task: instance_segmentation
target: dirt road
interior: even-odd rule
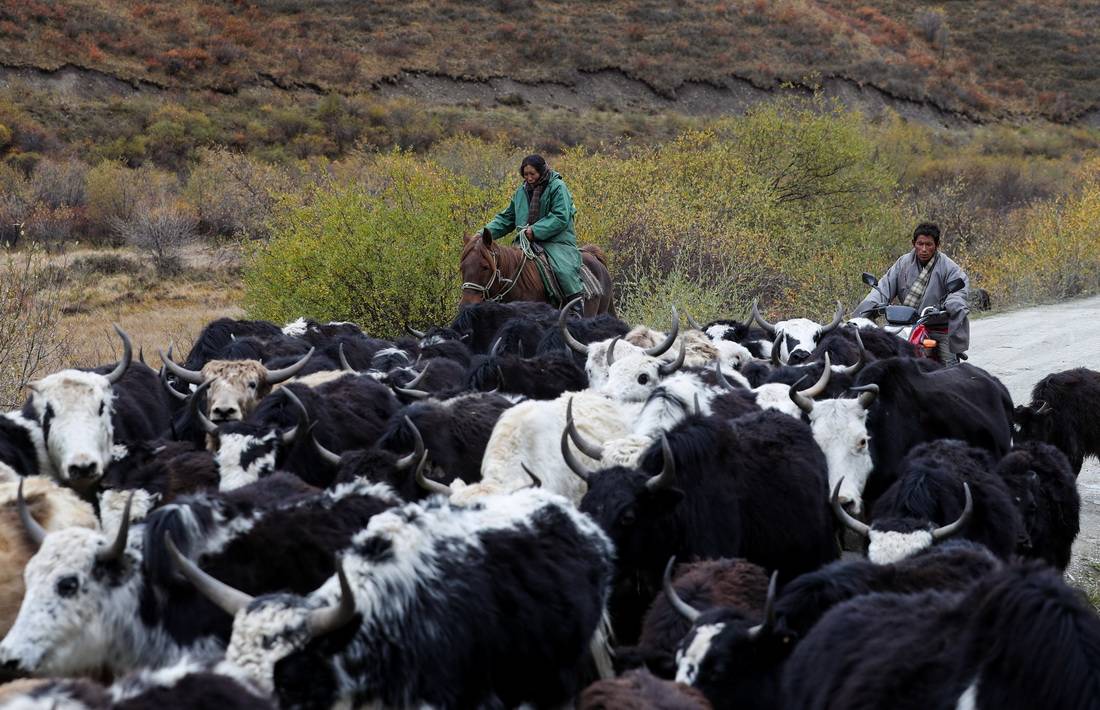
[[[1001,378],[1017,404],[1029,401],[1031,388],[1040,379],[1050,373],[1081,366],[1100,371],[1100,297],[1027,309],[971,321],[970,362]],[[1078,488],[1082,497],[1081,532],[1075,544],[1073,559],[1068,574],[1074,583],[1089,592],[1094,604],[1100,604],[1100,462],[1088,458],[1078,480]]]

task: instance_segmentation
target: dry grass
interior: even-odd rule
[[[219,316],[242,317],[245,312],[237,305],[241,297],[237,249],[215,249],[193,246],[184,253],[185,266],[179,275],[166,279],[158,278],[151,267],[142,263],[140,254],[129,249],[81,250],[52,256],[44,268],[63,269],[65,274],[59,297],[62,307],[54,335],[56,346],[33,374],[38,377],[66,367],[89,367],[114,362],[121,355],[121,344],[112,327],[117,322],[131,337],[135,347],[144,349],[146,363],[156,368],[161,363],[155,351],[174,342],[177,352],[186,352],[204,325]],[[109,264],[107,271],[115,271],[118,263],[139,265],[134,273],[101,273],[94,265]],[[0,392],[9,390],[12,383],[0,383]]]

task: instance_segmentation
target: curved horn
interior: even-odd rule
[[[863,368],[867,361],[867,353],[858,326],[855,330],[855,336],[857,343],[859,353],[858,358],[856,363],[852,365],[846,366],[841,371],[848,376],[854,376]]]
[[[572,409],[573,399],[571,396],[567,403],[566,420],[566,429],[572,442],[582,453],[591,458],[597,460],[602,460],[604,452],[602,445],[586,440],[576,427]]]
[[[417,388],[424,379],[432,363],[431,359],[428,362],[418,374],[403,387],[411,389]]]
[[[770,335],[774,337],[778,336],[775,325],[765,320],[758,310],[758,300],[754,298],[751,309],[751,318],[763,329]]]
[[[653,357],[657,357],[663,354],[671,348],[679,334],[680,322],[680,318],[675,306],[671,306],[672,316],[672,326],[665,340],[661,343],[651,348],[644,350],[645,354]]]
[[[405,331],[409,334],[419,339],[423,339],[425,336],[425,332],[417,330],[406,324],[405,327]]]
[[[781,366],[780,353],[781,351],[782,335],[777,335],[772,342],[772,346],[770,354],[770,361],[774,368]]]
[[[1034,415],[1045,415],[1052,411],[1052,409],[1049,404],[1049,403],[1043,400],[1039,400],[1040,404],[1039,408],[1034,411]]]
[[[578,296],[563,307],[558,318],[558,325],[565,343],[572,350],[580,354],[588,354],[588,346],[575,339],[569,331],[566,325],[566,317],[570,311],[573,304],[577,301],[582,299],[582,296]]]
[[[489,358],[493,358],[497,356],[502,342],[502,337],[497,337],[492,344],[488,356]]]
[[[658,373],[662,376],[667,376],[672,374],[679,370],[684,364],[686,356],[686,349],[684,341],[681,339],[679,352],[676,360],[670,363],[665,363],[658,365]]]
[[[213,434],[218,431],[218,427],[211,421],[207,417],[200,406],[201,396],[204,392],[211,384],[214,380],[209,380],[204,382],[189,396],[190,400],[189,405],[192,416],[198,419],[203,429],[206,433]]]
[[[291,401],[298,409],[298,421],[296,425],[290,429],[282,433],[281,438],[284,445],[288,446],[292,445],[300,429],[309,429],[309,417],[308,412],[304,405],[290,387],[283,387],[281,390]]]
[[[622,338],[617,336],[618,337],[613,338],[607,348],[606,353],[606,363],[609,368],[614,362],[614,351],[617,344]]]
[[[699,395],[697,392],[693,394],[694,416],[702,416],[702,411],[700,403]]]
[[[428,478],[425,471],[428,458],[427,451],[421,457],[415,473],[415,479],[417,483],[421,488],[429,493],[450,496],[452,491],[450,487],[446,485]]]
[[[306,628],[311,637],[319,637],[337,630],[349,623],[356,615],[356,601],[344,569],[344,562],[342,558],[336,562],[336,570],[340,586],[340,600],[337,605],[311,611],[307,619]]]
[[[416,462],[424,458],[426,451],[425,443],[419,430],[410,418],[406,415],[403,419],[405,425],[409,427],[414,437],[414,451],[398,460],[395,464],[396,470],[407,470]]]
[[[775,604],[777,592],[778,570],[772,572],[769,583],[764,610],[764,620],[762,624],[750,628],[747,632],[748,637],[751,639],[759,638],[761,634],[771,631],[775,626],[776,617]]]
[[[568,427],[563,430],[561,437],[561,452],[564,460],[571,471],[586,483],[590,483],[592,473],[581,464],[572,451],[569,446],[569,431]]]
[[[115,369],[106,375],[108,382],[113,385],[119,381],[126,371],[132,360],[132,343],[125,331],[121,329],[119,325],[114,324],[114,328],[116,332],[123,341],[123,355]]]
[[[277,384],[289,379],[298,373],[308,362],[316,349],[312,346],[309,351],[298,361],[291,365],[277,370],[269,370],[265,368],[265,380],[267,384]]]
[[[943,540],[957,533],[969,520],[973,512],[973,503],[971,491],[968,482],[963,482],[964,487],[965,501],[964,509],[959,518],[954,522],[944,526],[935,529],[931,532],[933,541],[938,541]]]
[[[704,330],[703,326],[696,321],[689,313],[685,312],[685,317],[688,323],[691,328],[697,330],[702,331]]]
[[[716,382],[723,387],[731,390],[738,388],[726,378],[722,372],[720,359],[715,361],[715,366]]]
[[[840,324],[844,316],[845,310],[840,300],[836,300],[837,308],[831,323],[821,328],[818,335],[824,335],[836,329]]]
[[[126,549],[132,503],[136,491],[132,491],[129,496],[123,509],[116,537],[111,546],[97,553],[96,559],[101,562],[109,562],[121,559]]]
[[[542,480],[537,476],[529,469],[525,463],[521,462],[521,467],[528,476],[532,479],[533,483],[530,487],[538,488],[542,488]]]
[[[139,362],[144,365],[148,364],[145,362],[143,350],[143,346],[139,346],[139,350],[138,357]]]
[[[230,586],[214,578],[202,570],[191,560],[182,555],[172,540],[167,531],[164,535],[164,544],[173,560],[176,568],[195,588],[202,595],[231,616],[235,616],[238,611],[244,608],[253,601],[253,597]]]
[[[879,385],[875,384],[869,384],[850,388],[851,391],[860,392],[858,399],[859,402],[864,409],[868,409],[874,402],[880,392]]]
[[[165,367],[178,378],[191,384],[200,385],[204,382],[204,377],[201,371],[197,371],[189,370],[175,363],[172,359],[171,352],[171,346],[167,355],[158,348],[157,352]]]
[[[178,391],[168,382],[167,375],[167,369],[163,364],[158,373],[158,378],[163,386],[171,396],[179,400],[184,401],[188,400],[188,395]]]
[[[822,373],[814,384],[810,387],[800,392],[805,396],[811,398],[816,397],[824,393],[830,381],[832,372],[831,367],[831,359],[830,355],[827,351],[824,356],[824,367]]]
[[[393,390],[398,393],[410,398],[420,400],[430,398],[431,394],[425,391],[394,386]]]
[[[35,549],[40,547],[47,533],[46,531],[31,515],[27,507],[23,494],[23,488],[24,478],[20,477],[19,483],[17,489],[17,504],[19,516],[25,531],[28,537],[34,545]]]
[[[317,440],[313,434],[313,430],[317,423],[310,426],[310,438],[314,447],[324,461],[335,466],[340,466],[342,459],[342,455],[331,451],[325,447]]]
[[[864,537],[868,537],[870,532],[869,526],[850,515],[839,502],[839,491],[844,479],[845,478],[841,477],[834,488],[831,497],[830,502],[836,516],[845,526]]]
[[[814,407],[814,403],[812,399],[803,394],[797,388],[805,381],[808,376],[804,376],[795,383],[789,386],[788,394],[790,398],[798,407],[801,411],[808,415],[812,413]]]
[[[675,562],[675,555],[668,560],[663,577],[663,587],[664,593],[669,603],[673,608],[677,612],[690,623],[694,623],[702,613],[680,598],[672,584],[671,575]]]
[[[344,344],[342,341],[338,347],[338,356],[342,371],[354,373],[359,373],[356,369],[351,366],[346,356],[344,349]]]
[[[663,432],[661,438],[663,457],[663,467],[661,472],[646,481],[646,488],[650,491],[654,491],[670,486],[675,483],[676,477],[675,463],[667,437]]]

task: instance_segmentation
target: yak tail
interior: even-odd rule
[[[605,252],[598,246],[594,244],[587,244],[580,248],[580,251],[584,253],[589,253],[597,259],[602,264],[607,268],[607,258]]]
[[[613,665],[611,645],[613,640],[613,633],[608,612],[605,607],[589,645],[590,654],[600,680],[610,679],[616,677]]]

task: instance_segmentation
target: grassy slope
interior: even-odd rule
[[[764,87],[816,76],[839,76],[948,109],[979,115],[1039,115],[1060,120],[1072,119],[1094,106],[1100,89],[1100,7],[1089,0],[978,0],[943,4],[943,22],[935,21],[936,5],[898,0],[781,0],[588,2],[583,0],[532,3],[522,0],[429,2],[425,0],[326,1],[301,0],[138,2],[134,0],[26,0],[0,5],[0,63],[52,67],[70,63],[100,69],[121,77],[177,86],[216,88],[229,91],[267,81],[355,93],[403,70],[420,70],[458,77],[506,76],[527,81],[573,81],[578,71],[617,68],[668,94],[689,79],[722,84],[737,75]]]

